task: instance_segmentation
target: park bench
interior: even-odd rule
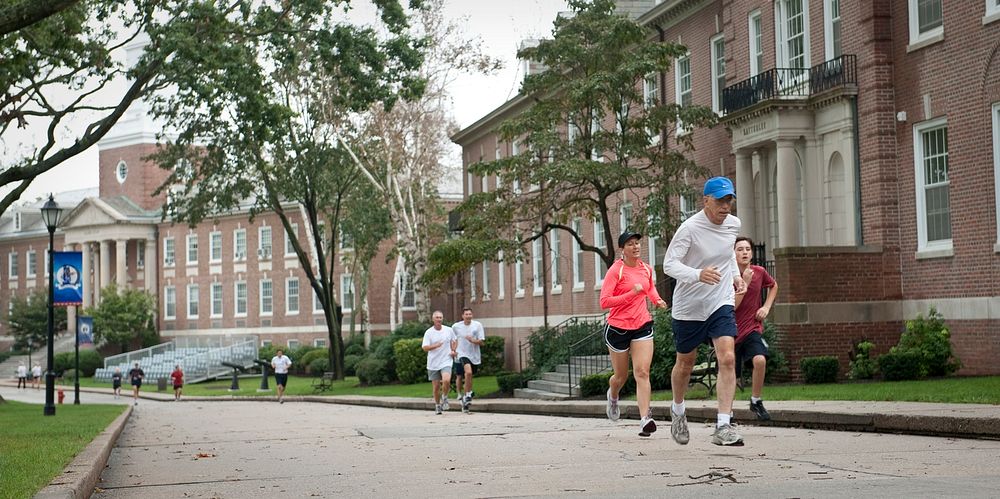
[[[314,392],[321,392],[326,391],[332,389],[335,378],[335,372],[324,372],[321,377],[314,379],[312,385]]]
[[[691,373],[690,380],[690,385],[699,384],[707,388],[709,396],[713,395],[718,378],[718,364],[715,349],[710,347],[707,361],[694,365]],[[748,366],[742,370],[742,376],[736,380],[738,389],[743,392],[746,386],[750,384],[750,376],[752,372],[752,367]]]

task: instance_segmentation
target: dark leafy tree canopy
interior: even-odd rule
[[[156,309],[154,299],[147,291],[128,288],[120,290],[113,284],[101,290],[101,302],[95,307],[87,309],[86,313],[92,316],[94,321],[94,343],[107,343],[120,346],[122,352],[128,350],[130,345],[137,344],[150,345],[156,337],[155,320]]]
[[[48,298],[46,289],[44,287],[26,295],[12,297],[12,307],[9,314],[2,314],[9,332],[14,338],[14,348],[34,350],[47,345],[48,319]],[[55,307],[53,329],[57,332],[66,330],[67,316],[65,307]]]
[[[493,191],[471,195],[460,208],[464,229],[463,237],[439,246],[432,255],[438,276],[478,261],[496,259],[500,249],[505,258],[519,258],[524,245],[556,228],[575,237],[583,250],[597,253],[609,265],[614,261],[615,242],[610,220],[617,219],[616,203],[621,194],[644,195],[648,205],[636,207],[629,226],[653,234],[666,234],[676,226],[678,217],[671,209],[670,199],[689,191],[684,177],[696,178],[705,171],[686,157],[692,148],[692,133],[674,134],[674,124],[681,120],[685,130],[714,125],[715,115],[703,106],[681,106],[644,93],[644,81],[648,79],[659,89],[660,75],[672,69],[674,60],[686,54],[686,48],[675,43],[655,41],[652,31],[617,13],[613,0],[569,1],[573,14],[556,19],[552,38],[520,52],[518,57],[543,63],[547,71],[526,77],[520,93],[532,100],[523,112],[501,123],[498,130],[500,140],[516,144],[516,155],[498,160],[474,164],[468,169],[479,176],[498,176],[498,187]],[[574,218],[585,220],[588,227],[595,220],[604,227],[604,245],[596,245],[571,224]],[[463,257],[471,260],[448,260]]]

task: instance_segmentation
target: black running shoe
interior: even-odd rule
[[[764,408],[762,399],[756,402],[757,403],[751,402],[750,405],[750,411],[756,416],[757,420],[762,421],[769,421],[771,418],[767,410]]]

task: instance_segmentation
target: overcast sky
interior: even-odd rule
[[[451,89],[455,105],[454,113],[456,121],[463,128],[471,124],[515,95],[518,90],[521,77],[515,53],[522,39],[549,37],[552,29],[552,22],[558,12],[568,10],[566,0],[447,0],[445,13],[449,18],[462,21],[468,33],[479,36],[487,53],[504,61],[504,67],[498,72],[489,76],[460,75]],[[98,150],[95,146],[36,179],[21,198],[21,201],[29,201],[49,193],[98,186]],[[455,163],[460,162],[460,153],[457,151],[449,161]],[[461,187],[460,179],[456,178],[448,183]]]

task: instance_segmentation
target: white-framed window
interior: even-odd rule
[[[909,41],[911,45],[929,40],[943,35],[943,0],[908,0],[909,35]]]
[[[467,195],[470,196],[473,194],[473,174],[467,170]]]
[[[922,123],[914,127],[914,146],[918,243],[918,251],[939,249],[946,250],[952,247],[950,208],[947,125],[946,119],[941,118]]]
[[[355,298],[355,291],[353,277],[351,274],[342,274],[340,279],[341,303],[342,311],[346,313],[351,311],[353,309]]]
[[[689,53],[676,59],[675,64],[675,102],[680,106],[686,107],[692,105],[692,79],[690,54]],[[688,131],[686,126],[680,118],[677,119],[677,133],[682,134]]]
[[[584,260],[582,248],[577,237],[572,237],[572,253],[573,275],[573,289],[578,291],[584,288]],[[573,220],[572,225],[572,229],[577,236],[582,236],[582,221],[578,218]]]
[[[317,348],[326,348],[327,346],[327,340],[325,339],[314,339],[313,342],[313,346]]]
[[[145,265],[145,259],[146,241],[142,240],[138,240],[136,246],[136,269],[144,269]]]
[[[223,313],[223,284],[218,282],[213,282],[211,285],[211,297],[210,316],[213,318],[222,317]]]
[[[189,284],[187,287],[187,317],[190,319],[197,319],[199,314],[199,284]]]
[[[1000,252],[1000,101],[993,104],[991,112],[992,118],[993,142],[993,157],[994,169],[996,218],[997,228],[997,243],[995,247],[995,251]],[[1000,0],[996,0],[998,9],[1000,9]]]
[[[259,242],[258,245],[258,259],[264,260],[268,260],[271,258],[273,245],[272,230],[271,226],[263,226],[258,229]]]
[[[245,261],[247,254],[247,242],[246,229],[241,228],[234,231],[234,261]]]
[[[497,269],[498,269],[497,275],[498,293],[498,300],[503,300],[505,297],[505,270],[504,255],[502,251],[498,255]]]
[[[514,287],[515,297],[518,298],[523,297],[525,292],[523,280],[523,262],[520,258],[514,262]]]
[[[680,194],[679,208],[681,221],[685,221],[691,216],[697,213],[699,209],[697,202],[697,197],[695,193]]]
[[[595,252],[594,269],[595,267],[595,289],[600,289],[602,285],[605,274],[607,270],[606,266],[599,252]],[[603,252],[607,247],[605,240],[605,236],[603,223],[599,220],[595,220],[593,224],[594,226],[594,246]]]
[[[44,260],[43,267],[44,276],[47,277],[49,276],[50,265],[49,261],[50,255],[48,250],[44,250],[46,251],[43,251],[44,258],[42,259]]]
[[[659,100],[659,74],[654,72],[646,75],[643,80],[643,106],[644,110],[648,111],[656,106]],[[650,127],[646,130],[651,144],[657,144],[660,139],[660,130],[656,127]]]
[[[491,290],[490,262],[483,261],[482,266],[482,296],[483,300],[491,300],[491,295],[490,288]]]
[[[210,233],[210,262],[215,263],[221,262],[222,258],[222,233],[217,231]]]
[[[400,275],[399,283],[400,282],[401,307],[404,310],[416,310],[415,295],[415,287],[412,275],[405,272]]]
[[[551,284],[553,292],[557,292],[561,291],[562,278],[560,261],[561,255],[561,232],[557,229],[552,229],[550,232],[550,272]]]
[[[983,23],[991,22],[1000,18],[1000,0],[986,0],[985,13]]]
[[[808,68],[810,67],[808,2],[804,0],[778,0],[775,4],[775,31],[776,37],[777,67],[786,69],[784,73],[779,75],[779,84],[784,88],[792,87],[805,83],[808,77]],[[787,69],[798,69],[796,71],[787,71]]]
[[[285,236],[285,258],[290,258],[296,256],[292,240],[293,236],[297,241],[298,235],[298,223],[291,223],[291,232],[286,231]],[[323,237],[324,242],[326,237]]]
[[[295,339],[289,339],[287,342],[287,346],[288,350],[294,350],[299,348],[301,344],[299,340]]]
[[[268,347],[272,346],[273,343],[272,340],[268,339],[266,340],[262,340],[261,342],[261,346],[264,347]]]
[[[298,278],[293,277],[286,279],[286,287],[285,291],[286,303],[286,315],[296,315],[299,313],[300,305],[300,290]],[[345,310],[349,308],[349,305],[345,306]]]
[[[574,144],[576,140],[580,133],[580,130],[572,116],[570,116],[567,121],[567,141],[570,145]]]
[[[189,266],[193,265],[197,265],[198,261],[198,234],[188,234],[186,238],[187,246],[187,251],[186,255],[187,259],[187,263]]]
[[[175,263],[175,241],[173,237],[168,237],[163,240],[164,244],[164,257],[163,261],[165,267],[174,267]]]
[[[346,251],[350,251],[354,249],[355,242],[353,236],[346,231],[345,231],[343,226],[341,226],[338,232],[339,246],[341,250]]]
[[[604,161],[603,152],[599,146],[598,140],[599,136],[603,131],[601,111],[600,109],[595,109],[592,111],[591,128],[591,141],[592,145],[591,154],[591,160],[596,161]]]
[[[631,203],[623,203],[619,208],[619,231],[624,232],[628,228],[629,228],[632,217],[633,208]]]
[[[520,179],[514,179],[512,183],[512,190],[514,194],[522,194],[522,188]],[[520,152],[520,145],[519,141],[515,140],[511,142],[511,157],[517,156]],[[499,151],[497,153],[499,156]]]
[[[841,14],[840,9],[840,0],[824,0],[824,27],[825,53],[827,61],[842,56]]]
[[[269,279],[264,279],[260,281],[260,290],[259,294],[260,298],[260,316],[269,316],[273,315],[273,282]]]
[[[763,56],[764,54],[763,47],[762,26],[761,13],[758,9],[748,14],[749,40],[749,52],[750,76],[755,76],[763,71],[764,67]]]
[[[477,299],[477,289],[476,268],[474,264],[469,268],[470,284],[470,301],[475,302]]]
[[[711,70],[712,76],[712,109],[718,114],[722,114],[722,93],[726,86],[726,81],[725,42],[724,33],[721,33],[710,39],[712,64]]]
[[[33,249],[26,252],[27,274],[27,278],[35,278],[37,271],[37,262],[36,253]]]
[[[128,168],[127,164],[124,160],[120,160],[117,164],[115,170],[117,182],[122,185],[127,178],[128,172]]]
[[[246,317],[248,312],[248,290],[246,281],[236,281],[234,284],[234,290],[235,302],[234,315],[237,317]]]
[[[8,275],[11,279],[15,279],[19,277],[19,254],[16,252],[12,252],[9,254],[8,269]]]
[[[541,236],[532,241],[532,256],[533,264],[532,268],[533,272],[533,292],[536,296],[542,294],[543,290],[543,242]]]
[[[175,286],[164,286],[164,320],[174,320],[176,317],[176,290]]]
[[[323,307],[322,301],[321,301],[319,293],[318,294],[314,289],[312,293],[313,299],[312,301],[313,305],[313,314],[321,314],[324,312]]]

